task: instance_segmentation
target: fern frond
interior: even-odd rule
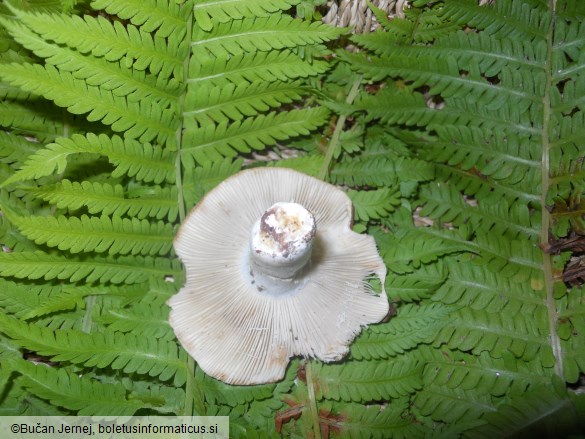
[[[550,179],[551,189],[550,193],[553,194],[560,198],[569,199],[572,194],[581,194],[585,192],[585,165],[581,156],[572,161],[568,157],[564,157],[564,163],[552,170]]]
[[[444,327],[437,335],[436,342],[447,344],[450,348],[465,351],[470,351],[476,354],[483,351],[488,351],[492,357],[500,358],[504,352],[510,352],[516,357],[529,361],[538,358],[542,363],[544,367],[552,367],[554,363],[554,358],[548,337],[547,316],[541,315],[539,321],[531,315],[527,319],[520,315],[515,315],[513,319],[499,313],[492,313],[463,308],[451,314],[451,323]]]
[[[49,297],[42,301],[35,307],[31,309],[22,316],[23,321],[57,312],[65,311],[69,311],[79,307],[84,307],[83,298],[89,296],[94,296],[107,293],[105,289],[97,290],[95,288],[87,287],[63,287],[61,290],[53,294]]]
[[[29,349],[34,351],[41,355],[50,356],[53,361],[67,361],[87,367],[96,367],[101,368],[110,367],[115,370],[122,370],[127,373],[145,374],[166,381],[173,379],[174,384],[178,386],[184,384],[186,377],[185,365],[174,342],[167,342],[143,336],[139,337],[129,334],[125,334],[103,330],[98,333],[88,334],[80,331],[70,330],[52,330],[33,324],[28,324],[7,316],[1,316],[0,321],[0,330],[11,338],[17,340]]]
[[[281,167],[297,170],[298,171],[317,178],[323,165],[324,157],[321,155],[308,155],[306,156],[301,156],[288,159],[279,160],[269,163],[268,166]]]
[[[397,190],[387,187],[371,191],[356,191],[352,190],[348,191],[348,195],[352,201],[355,210],[354,214],[357,220],[369,221],[371,219],[379,219],[386,216],[396,208],[400,204],[399,193]]]
[[[1,244],[4,248],[19,252],[22,251],[28,251],[33,252],[39,250],[38,246],[23,236],[18,230],[15,225],[10,222],[6,217],[0,217],[0,228]]]
[[[91,7],[97,10],[104,10],[109,14],[117,16],[124,20],[128,20],[136,26],[140,26],[141,30],[148,33],[156,32],[158,37],[165,38],[172,34],[177,35],[180,39],[186,33],[187,29],[186,24],[188,15],[192,6],[192,1],[181,2],[183,3],[163,0],[128,0],[121,3],[115,0],[92,0]]]
[[[433,126],[451,125],[468,126],[472,123],[478,127],[490,129],[497,131],[501,130],[510,133],[516,133],[520,135],[538,135],[539,131],[538,126],[535,126],[529,115],[525,112],[519,111],[514,106],[503,106],[497,109],[493,109],[462,98],[447,98],[445,102],[447,106],[440,111],[428,110],[434,113],[430,116]]]
[[[541,284],[543,276],[541,269],[542,254],[539,248],[534,245],[527,245],[521,240],[509,240],[504,236],[495,234],[489,235],[477,234],[474,240],[468,240],[469,228],[460,226],[458,233],[434,228],[422,228],[416,229],[421,235],[433,239],[438,238],[446,243],[460,246],[480,256],[472,262],[486,266],[491,271],[505,277],[514,277],[517,282],[528,280],[535,285]],[[535,287],[538,291],[541,287]]]
[[[543,275],[541,269],[541,263],[542,255],[539,248],[529,245],[520,240],[508,240],[504,237],[493,234],[495,236],[478,236],[474,242],[482,255],[477,262],[481,264],[487,264],[488,269],[505,277],[514,277],[517,281],[534,279],[534,282],[538,283],[542,281]]]
[[[289,82],[283,83],[275,81],[270,83],[262,82],[249,83],[245,82],[240,84],[230,83],[223,86],[211,87],[191,87],[188,92],[186,98],[184,115],[187,121],[194,120],[198,125],[203,126],[210,122],[222,123],[232,121],[238,121],[247,116],[254,116],[259,112],[266,111],[279,106],[284,103],[290,103],[301,98],[308,91],[296,82]]]
[[[480,70],[490,77],[497,73],[506,66],[512,66],[516,68],[525,68],[537,72],[541,67],[533,48],[524,46],[520,40],[512,39],[499,39],[485,33],[473,33],[461,31],[448,34],[437,40],[430,51],[424,46],[415,45],[408,46],[393,44],[392,37],[385,33],[377,33],[357,35],[352,38],[361,45],[381,56],[403,56],[407,54],[411,56],[419,54],[437,59],[443,58],[448,54],[455,56],[460,66],[468,66],[477,63]]]
[[[111,175],[115,178],[124,174],[142,181],[158,183],[164,181],[173,182],[175,169],[170,154],[159,147],[141,144],[128,138],[124,140],[116,136],[112,137],[101,135],[88,134],[87,136],[74,135],[69,138],[60,138],[30,157],[20,170],[2,184],[7,185],[19,181],[47,176],[55,172],[60,173],[64,172],[70,155],[80,153],[91,153],[105,155],[116,168]]]
[[[336,425],[339,430],[339,434],[352,439],[382,439],[390,436],[397,439],[404,439],[418,437],[422,434],[421,428],[410,415],[405,414],[408,408],[408,403],[406,399],[399,399],[387,405],[381,406],[376,404],[365,406],[357,404],[345,404],[339,408],[339,413],[343,418]]]
[[[455,351],[451,351],[446,348],[436,349],[425,346],[419,346],[416,353],[425,363],[423,374],[423,386],[432,384],[442,386],[444,385],[451,389],[458,388],[464,390],[471,390],[478,394],[502,396],[508,393],[513,394],[522,394],[530,387],[549,382],[552,372],[550,368],[543,368],[540,362],[518,362],[513,360],[513,354],[505,353],[502,358],[497,359],[490,357],[488,353],[484,352],[476,356]]]
[[[79,376],[75,373],[69,372],[64,369],[57,369],[40,365],[34,365],[29,362],[21,360],[19,361],[11,360],[6,365],[21,375],[18,379],[19,384],[35,395],[50,402],[55,405],[75,411],[81,415],[122,416],[120,415],[131,416],[140,409],[149,407],[140,401],[126,399],[126,389],[119,383],[103,383],[86,376]]]
[[[72,413],[49,402],[37,397],[20,386],[13,386],[4,399],[0,411],[3,416],[66,416]]]
[[[474,76],[465,74],[461,75],[457,66],[450,64],[446,59],[409,55],[408,57],[388,56],[381,58],[374,58],[367,60],[362,55],[346,54],[344,56],[353,68],[362,72],[371,80],[378,81],[389,77],[402,78],[412,82],[412,87],[418,87],[424,85],[432,85],[429,93],[434,96],[439,94],[445,98],[463,98],[473,94],[475,103],[494,110],[499,108],[508,100],[513,100],[517,103],[519,111],[525,111],[538,102],[534,95],[537,88],[541,87],[545,77],[530,78],[531,72],[522,71],[524,76],[510,74],[507,82],[503,82],[496,88],[478,73]],[[532,89],[525,90],[521,85],[525,81]]]
[[[113,216],[121,216],[125,215],[139,219],[152,218],[161,219],[165,218],[171,222],[177,218],[178,214],[177,196],[175,188],[162,188],[158,186],[147,186],[136,188],[126,194],[123,186],[103,183],[85,181],[81,182],[73,182],[66,179],[52,186],[42,186],[30,192],[35,196],[49,202],[61,209],[77,210],[85,206],[90,214],[98,214]]]
[[[0,306],[3,312],[11,314],[18,318],[20,318],[29,313],[49,297],[57,295],[61,290],[61,286],[55,285],[23,283],[16,283],[0,277]]]
[[[129,332],[137,336],[147,333],[154,338],[165,340],[173,340],[174,334],[168,322],[168,308],[159,303],[142,303],[142,302],[127,308],[111,309],[99,318],[100,322],[105,323],[110,331]]]
[[[368,120],[379,119],[382,123],[394,124],[417,125],[425,125],[431,121],[435,116],[435,112],[430,111],[424,99],[422,94],[413,92],[410,88],[402,89],[390,85],[381,90],[376,95],[366,94],[360,95],[354,104],[358,109],[367,111]],[[398,106],[388,105],[388,102],[401,102]]]
[[[508,316],[523,315],[529,315],[540,321],[545,318],[546,314],[545,300],[540,279],[535,277],[529,284],[524,284],[503,276],[499,276],[498,271],[493,271],[484,265],[458,263],[447,261],[448,278],[438,289],[432,299],[447,304],[464,303],[474,310],[485,310],[489,312],[506,312]]]
[[[325,366],[316,363],[313,367],[316,398],[321,398],[346,401],[365,402],[395,398],[408,395],[421,388],[421,377],[422,365],[410,359],[402,359],[394,362],[377,362],[355,361],[346,362],[341,365],[336,364]]]
[[[278,11],[289,9],[290,7],[300,3],[300,0],[222,0],[203,0],[197,1],[194,5],[194,15],[196,22],[200,28],[208,32],[212,29],[215,23],[225,23],[232,20],[237,20],[250,17],[267,17]]]
[[[551,217],[553,221],[553,233],[559,237],[567,236],[570,230],[577,231],[577,232],[585,230],[585,200],[572,198],[568,203],[564,200],[558,198],[554,200],[554,208],[551,213]]]
[[[374,4],[368,0],[367,4],[368,8],[372,11],[372,13],[375,17],[379,25],[385,30],[390,32],[395,29],[400,27],[400,24],[404,24],[408,26],[410,31],[411,27],[411,22],[406,20],[401,20],[397,17],[393,17],[393,20],[390,20],[388,16],[388,12],[378,7]],[[391,22],[397,21],[400,20],[399,24]]]
[[[26,215],[39,210],[35,204],[26,202],[14,193],[9,193],[6,191],[0,191],[0,211],[2,211],[2,215],[0,215],[0,242],[3,251],[34,251],[38,250],[38,246],[23,236],[8,218],[8,216],[15,216]],[[8,175],[12,175],[13,172],[5,172],[9,166],[0,163],[0,179]]]
[[[512,239],[517,239],[521,237],[526,237],[532,240],[537,240],[540,230],[540,221],[536,214],[531,213],[526,205],[521,203],[510,204],[506,199],[500,198],[498,203],[480,202],[473,205],[462,196],[460,192],[447,183],[433,183],[421,188],[420,198],[424,205],[420,212],[421,216],[430,217],[435,220],[439,219],[444,223],[449,222],[456,226],[468,223],[475,229],[492,230],[499,235],[505,234]]]
[[[432,165],[421,160],[408,158],[400,158],[396,160],[373,158],[374,159],[356,160],[345,163],[336,164],[332,169],[329,176],[334,184],[346,184],[352,186],[394,186],[399,180],[408,181],[424,181],[432,179],[434,175],[434,169]]]
[[[131,219],[103,215],[99,217],[83,215],[81,217],[49,216],[37,216],[21,217],[15,220],[19,229],[25,236],[39,244],[44,244],[74,253],[87,252],[107,253],[111,255],[121,254],[144,255],[165,255],[171,250],[174,233],[173,225],[162,222],[152,223],[147,220]]]
[[[265,51],[288,48],[326,42],[339,36],[343,31],[339,29],[315,22],[313,23],[295,19],[285,15],[275,14],[264,18],[247,18],[240,20],[235,20],[220,24],[215,27],[209,32],[195,28],[193,34],[192,48],[194,56],[207,56],[222,57],[230,55],[236,55],[246,52]]]
[[[63,133],[64,123],[50,116],[51,112],[55,107],[53,104],[47,105],[47,102],[40,99],[28,99],[28,103],[19,101],[4,101],[0,102],[0,125],[9,128],[14,134],[28,134],[43,142],[52,141]]]
[[[487,413],[492,413],[497,410],[491,396],[470,390],[463,390],[459,388],[451,388],[445,385],[436,385],[430,382],[416,396],[414,404],[421,413],[426,416],[430,416],[434,420],[444,422],[448,424],[454,424],[463,419],[468,421],[478,419],[482,417]]]
[[[48,280],[55,279],[68,279],[71,283],[83,279],[88,283],[95,281],[109,282],[115,284],[123,283],[129,284],[146,282],[150,276],[158,276],[162,278],[168,275],[175,275],[180,278],[181,271],[178,262],[169,260],[165,258],[137,257],[103,257],[97,256],[89,258],[55,255],[41,252],[20,252],[0,253],[0,274],[10,277]]]
[[[184,389],[159,384],[147,381],[140,381],[136,379],[123,378],[121,381],[127,390],[127,399],[141,402],[146,406],[158,413],[166,415],[171,415],[183,412],[185,397],[185,393]]]
[[[443,326],[448,323],[449,308],[438,304],[419,305],[407,305],[400,308],[397,316],[392,318],[389,323],[373,326],[361,335],[351,347],[351,356],[357,360],[383,359],[389,357],[395,357],[415,347],[421,343],[429,343]]]
[[[189,206],[195,205],[204,195],[224,180],[240,171],[242,166],[242,159],[233,160],[227,158],[220,161],[205,162],[200,166],[197,167],[192,157],[187,156],[185,161],[186,169],[184,177],[184,184],[185,200]]]
[[[205,376],[202,380],[201,384],[207,391],[213,403],[225,404],[231,407],[241,406],[248,403],[262,401],[272,397],[275,392],[277,385],[271,383],[258,385],[251,387],[247,386],[227,385],[220,381]],[[284,380],[289,381],[288,386],[290,389],[290,370]]]
[[[118,132],[123,131],[127,138],[137,138],[146,143],[156,138],[162,142],[168,137],[174,135],[173,112],[163,109],[155,102],[146,101],[130,103],[121,98],[116,96],[110,91],[87,85],[85,81],[76,79],[71,73],[60,71],[50,65],[43,67],[37,64],[22,65],[16,64],[0,65],[0,76],[5,80],[26,90],[40,95],[55,102],[59,107],[66,107],[72,114],[86,114],[88,121],[100,121],[106,125],[110,125],[113,130]]]
[[[270,426],[269,431],[273,429],[274,424],[272,419],[275,412],[285,406],[283,401],[294,386],[299,366],[298,360],[293,360],[287,370],[284,379],[277,383],[272,389],[270,398],[264,398],[261,395],[258,401],[251,401],[249,407],[245,415],[247,421],[254,419],[270,420],[268,425]],[[228,403],[230,410],[236,410],[243,405],[232,406]],[[235,387],[235,393],[238,394],[242,387]],[[243,396],[238,395],[238,401]],[[228,394],[231,390],[227,390]]]
[[[508,37],[518,40],[529,40],[535,37],[543,38],[550,23],[549,14],[543,14],[541,10],[528,2],[499,2],[489,7],[481,7],[473,0],[465,0],[460,2],[446,4],[444,13],[448,15],[451,20],[479,29],[494,37]]]
[[[168,44],[164,38],[155,38],[148,32],[142,31],[131,25],[125,26],[118,21],[111,22],[100,16],[96,17],[87,16],[81,17],[73,15],[28,13],[17,11],[16,15],[24,24],[47,40],[51,40],[60,45],[64,45],[75,49],[84,54],[90,53],[97,57],[101,57],[110,62],[120,60],[125,57],[134,60],[133,67],[138,70],[144,70],[148,68],[154,74],[159,74],[167,77],[172,74],[176,77],[180,77],[183,57],[186,47],[176,44],[172,41]],[[71,29],[75,29],[75,33],[71,33]]]
[[[41,145],[37,143],[29,141],[22,137],[7,133],[2,131],[0,134],[0,162],[12,164],[22,164],[27,157],[38,151]]]
[[[563,352],[564,370],[566,380],[571,383],[576,383],[585,370],[585,352],[583,339],[579,336],[585,332],[585,292],[583,288],[572,288],[570,293],[562,298],[559,302],[559,326],[558,330]]]
[[[428,236],[424,239],[420,239],[422,234],[418,229],[404,230],[394,234],[385,233],[377,229],[373,229],[372,234],[376,240],[382,256],[388,268],[396,273],[401,274],[413,271],[422,265],[436,261],[440,256],[468,251],[472,251],[472,247],[466,243],[448,239],[443,239],[438,236]]]
[[[441,148],[434,148],[427,150],[431,159],[464,170],[472,170],[477,173],[483,178],[497,182],[500,186],[509,187],[518,191],[530,194],[534,193],[540,178],[540,151],[536,148],[531,148],[532,144],[531,139],[526,137],[503,132],[489,132],[479,129],[464,127],[445,127],[441,128],[437,127],[437,131],[441,138],[438,142]]]
[[[388,276],[386,283],[386,291],[391,300],[409,302],[428,298],[445,282],[446,276],[442,263],[439,260],[436,264],[423,265],[418,269],[410,272],[408,276]]]
[[[490,412],[485,415],[485,419],[488,423],[468,432],[475,437],[487,438],[500,436],[504,434],[527,437],[534,435],[545,437],[565,437],[580,433],[583,429],[581,416],[578,414],[576,405],[569,396],[563,386],[550,384],[537,386],[525,394],[499,406],[496,412]]]
[[[93,86],[100,86],[106,90],[111,90],[115,96],[126,96],[129,102],[136,102],[142,99],[150,98],[164,108],[176,103],[178,96],[178,86],[175,80],[161,82],[151,76],[147,76],[142,72],[130,69],[122,64],[113,64],[101,58],[89,57],[56,44],[51,44],[42,39],[30,29],[15,22],[0,20],[10,31],[12,35],[19,43],[61,70],[73,73],[76,78],[86,80],[87,84]]]
[[[452,167],[442,164],[435,164],[436,174],[440,174],[443,180],[449,180],[449,183],[456,187],[466,195],[479,199],[483,199],[488,202],[493,202],[497,199],[505,198],[512,201],[518,200],[524,203],[539,203],[540,199],[535,186],[529,190],[529,181],[530,177],[535,178],[536,174],[522,176],[521,180],[521,189],[511,185],[501,184],[493,179],[487,178],[475,169],[464,170],[458,167]],[[539,183],[534,181],[535,185]]]
[[[189,70],[190,78],[186,81],[191,84],[209,83],[210,86],[222,86],[230,83],[239,84],[245,81],[251,83],[263,81],[271,82],[277,80],[285,82],[290,79],[304,78],[322,73],[327,70],[327,62],[316,60],[308,62],[289,50],[259,51],[231,56],[219,56],[212,58],[208,57],[201,59],[193,58]]]
[[[225,122],[217,125],[210,124],[200,128],[188,126],[185,133],[185,146],[182,150],[185,155],[190,155],[199,163],[221,160],[225,157],[234,157],[237,152],[249,152],[253,149],[258,150],[282,140],[295,136],[308,134],[312,130],[326,122],[328,112],[320,107],[315,109],[298,110],[262,115],[229,124]]]

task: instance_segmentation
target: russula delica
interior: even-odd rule
[[[247,385],[274,382],[283,377],[290,358],[296,355],[315,358],[328,362],[339,360],[348,353],[348,346],[364,325],[379,322],[387,314],[389,306],[385,290],[376,296],[367,282],[370,276],[377,276],[383,286],[386,270],[372,237],[351,231],[353,215],[351,201],[343,191],[332,185],[292,170],[277,168],[258,168],[241,172],[225,180],[201,200],[182,224],[173,245],[186,270],[186,283],[178,293],[170,299],[170,323],[183,346],[208,375],[231,384]]]

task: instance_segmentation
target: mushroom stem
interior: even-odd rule
[[[271,206],[253,226],[251,234],[251,251],[250,262],[253,270],[262,275],[285,280],[292,279],[297,272],[305,266],[311,257],[312,243],[315,235],[316,227],[314,216],[299,203],[278,202]]]

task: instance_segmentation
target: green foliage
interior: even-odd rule
[[[198,2],[194,6],[194,15],[195,19],[203,30],[208,31],[212,29],[215,23],[223,23],[248,17],[265,17],[275,12],[288,8],[293,5],[298,4],[301,0],[255,0],[247,2],[219,2],[207,0]]]
[[[276,437],[315,437],[489,437],[547,432],[569,435],[582,431],[583,402],[579,392],[585,370],[585,293],[561,281],[568,262],[582,256],[578,244],[583,231],[585,113],[583,107],[585,9],[579,0],[499,0],[482,7],[474,0],[416,1],[392,20],[371,5],[381,26],[374,32],[351,36],[313,19],[324,2],[291,0],[178,1],[170,0],[43,1],[2,3],[0,21],[0,414],[87,415],[178,414],[229,415],[232,437]],[[332,364],[293,360],[282,382],[253,386],[230,386],[205,375],[180,347],[169,324],[166,302],[182,285],[185,276],[172,250],[173,236],[189,209],[217,185],[243,168],[263,165],[291,167],[343,187],[354,203],[354,229],[372,234],[389,272],[384,286],[392,305],[388,320],[364,329],[345,360]]]
[[[101,383],[86,377],[79,377],[75,373],[69,372],[65,369],[54,369],[20,360],[12,364],[8,363],[4,366],[18,372],[19,376],[16,382],[34,395],[48,401],[55,406],[64,408],[70,413],[77,413],[81,415],[88,415],[99,414],[103,416],[131,415],[142,406],[141,401],[134,401],[126,399],[126,389],[119,384]]]
[[[398,193],[390,188],[381,188],[381,189],[370,191],[358,191],[350,190],[348,194],[354,206],[356,219],[366,221],[380,219],[388,215],[388,213],[394,210],[396,205],[400,202],[398,197]]]
[[[177,189],[173,187],[147,186],[136,186],[127,190],[126,194],[124,187],[118,184],[113,186],[107,183],[102,183],[86,181],[77,182],[64,179],[51,186],[42,186],[32,192],[35,197],[45,200],[59,208],[74,211],[85,206],[90,214],[102,213],[104,215],[119,217],[125,215],[139,219],[152,218],[161,219],[166,218],[172,222],[178,217]]]
[[[168,325],[166,300],[183,284],[183,272],[172,251],[172,239],[187,210],[216,185],[242,167],[242,160],[228,158],[309,133],[328,121],[329,111],[318,105],[301,105],[316,91],[308,79],[324,73],[330,67],[323,56],[329,53],[322,44],[341,35],[341,30],[291,17],[286,12],[296,1],[202,3],[165,1],[125,2],[97,0],[88,5],[75,2],[56,3],[52,8],[20,8],[15,4],[4,4],[1,20],[4,45],[0,49],[1,105],[0,109],[1,217],[0,289],[2,347],[0,355],[11,355],[11,362],[2,362],[2,413],[130,415],[141,411],[170,414],[191,414],[197,397],[208,404],[197,412],[221,413],[227,407],[247,405],[256,416],[233,421],[251,432],[259,417],[270,419],[270,410],[279,410],[284,404],[281,397],[292,388],[293,372],[285,384],[236,389],[210,379],[190,363]],[[22,359],[19,350],[31,352],[52,367],[36,366]]]
[[[343,437],[356,438],[384,438],[390,436],[397,438],[419,437],[422,433],[420,427],[414,424],[411,416],[406,415],[408,407],[408,399],[404,398],[393,401],[390,405],[386,406],[372,405],[365,406],[356,404],[348,404],[340,408],[335,407],[344,418],[339,423],[339,435]]]
[[[385,362],[350,361],[340,365],[320,366],[315,368],[315,375],[316,397],[340,401],[369,402],[384,399],[390,399],[408,395],[421,388],[420,374],[421,364],[408,358],[399,361]]]
[[[438,331],[449,322],[446,318],[449,313],[450,309],[440,304],[431,303],[431,304],[418,306],[412,304],[401,306],[398,315],[389,322],[369,328],[351,348],[351,357],[360,360],[382,359],[389,357],[395,357],[408,351],[422,343],[430,343],[436,336]]]
[[[117,136],[109,137],[104,135],[96,136],[91,133],[86,136],[74,135],[69,139],[63,137],[45,147],[29,157],[20,170],[14,174],[11,178],[4,181],[4,185],[28,179],[37,178],[49,175],[54,172],[63,173],[68,164],[68,156],[81,153],[87,153],[104,155],[115,167],[111,175],[115,177],[126,175],[140,181],[159,183],[164,181],[171,182],[175,179],[174,173],[175,169],[170,159],[170,154],[159,147],[153,147],[148,144],[144,145],[132,140],[124,140]]]
[[[400,139],[414,130],[425,133],[411,145],[420,157],[435,165],[435,180],[422,186],[413,205],[421,207],[415,212],[431,228],[403,230],[390,234],[374,232],[388,268],[399,275],[414,276],[410,281],[390,281],[389,293],[403,300],[420,300],[419,306],[448,305],[446,314],[426,337],[423,330],[419,340],[394,328],[386,334],[369,333],[353,347],[358,355],[395,355],[403,350],[427,359],[422,381],[427,385],[414,399],[421,415],[448,424],[471,418],[490,426],[473,428],[466,434],[490,437],[509,431],[525,434],[533,428],[527,420],[555,410],[540,401],[536,393],[551,392],[550,376],[555,374],[572,383],[583,370],[576,346],[584,347],[577,339],[582,319],[566,320],[560,309],[581,309],[580,300],[558,279],[563,265],[538,249],[578,228],[580,211],[578,204],[582,194],[580,166],[574,160],[582,160],[583,149],[570,134],[583,131],[578,88],[582,58],[564,46],[583,44],[574,39],[583,23],[552,13],[543,2],[498,2],[492,7],[479,7],[471,2],[446,2],[442,10],[429,7],[413,16],[437,16],[439,29],[457,23],[470,28],[465,32],[452,29],[429,40],[420,37],[415,19],[408,28],[403,22],[383,24],[387,30],[353,37],[369,53],[342,54],[365,77],[384,84],[380,91],[362,93],[356,104],[372,120],[393,128]],[[567,419],[557,421],[572,431],[578,431],[575,412]],[[569,394],[558,393],[558,406],[574,407]],[[440,270],[427,280],[428,266],[440,262]],[[573,8],[575,2],[557,2],[558,11]],[[413,305],[398,305],[398,322],[401,310]],[[514,414],[506,406],[511,400],[514,408]],[[389,99],[398,104],[388,107]],[[501,418],[495,413],[505,411]]]

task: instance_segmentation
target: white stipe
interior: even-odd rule
[[[253,270],[260,275],[283,279],[291,279],[299,270],[305,266],[311,257],[312,245],[316,230],[314,215],[298,203],[279,202],[272,205],[253,226],[251,233],[251,246],[250,261]]]

